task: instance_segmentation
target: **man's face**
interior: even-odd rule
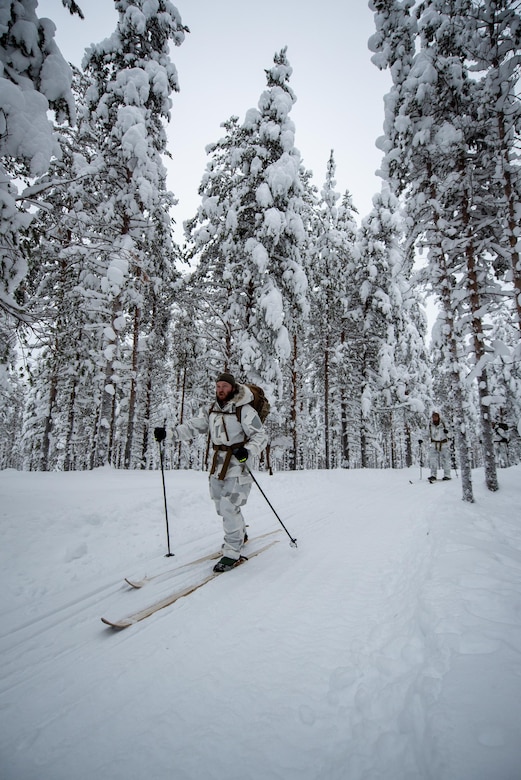
[[[216,382],[216,396],[219,401],[225,401],[233,390],[233,386],[229,383],[222,381]]]
[[[432,419],[434,425],[438,425],[440,421],[440,418],[438,414],[434,413],[433,412]]]

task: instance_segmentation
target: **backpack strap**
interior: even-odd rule
[[[218,453],[222,451],[226,452],[223,464],[219,473],[218,479],[223,481],[226,476],[234,449],[238,447],[243,446],[247,443],[248,439],[245,439],[241,442],[237,442],[231,445],[221,444],[212,444],[214,452],[210,473],[211,477],[217,469]],[[215,409],[213,403],[208,413],[222,414],[225,434],[229,438],[224,416],[227,415],[236,415],[238,421],[241,422],[241,412],[242,406],[236,407],[235,411],[223,411],[221,408]]]

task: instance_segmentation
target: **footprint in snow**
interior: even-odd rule
[[[64,558],[64,562],[68,563],[81,558],[87,554],[87,544],[83,543],[73,548],[68,548],[65,553]]]

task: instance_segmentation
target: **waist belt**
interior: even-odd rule
[[[233,452],[233,450],[246,444],[248,440],[246,440],[229,445],[219,444],[220,445],[213,444],[214,454],[210,472],[210,476],[214,474],[217,467],[218,453],[222,451],[226,452],[223,464],[218,476],[218,480],[224,480],[228,469]]]
[[[443,444],[447,443],[448,439],[438,440],[431,439],[431,441],[435,446],[436,451],[441,451],[442,447]]]

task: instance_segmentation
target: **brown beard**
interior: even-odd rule
[[[234,387],[227,395],[224,399],[220,399],[216,394],[216,399],[219,406],[222,408],[231,400],[236,393],[236,389]]]

